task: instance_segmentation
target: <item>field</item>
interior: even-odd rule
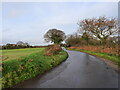
[[[5,56],[9,58],[4,59],[2,63],[2,79],[1,77],[2,81],[2,88],[8,88],[23,81],[34,77],[39,74],[42,74],[48,70],[51,69],[59,64],[63,61],[68,57],[68,54],[64,51],[63,50],[57,54],[56,55],[48,56],[44,55],[45,51],[45,48],[29,48],[25,49],[15,49],[7,50],[3,50],[3,54],[4,58]]]
[[[44,50],[46,48],[27,48],[23,49],[16,49],[6,50],[2,50],[2,59],[3,61],[7,60],[11,60],[19,58],[19,57],[28,55],[34,53]]]

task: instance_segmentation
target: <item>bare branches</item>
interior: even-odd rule
[[[99,17],[99,18],[85,19],[81,21],[78,23],[80,32],[82,29],[83,33],[86,32],[90,35],[92,36],[96,36],[97,38],[101,40],[106,39],[108,38],[106,37],[110,37],[109,36],[114,34],[118,31],[117,26],[117,19],[115,18],[111,18],[109,19],[105,17]]]

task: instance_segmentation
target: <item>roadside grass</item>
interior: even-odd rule
[[[63,50],[58,54],[51,56],[45,56],[44,54],[45,50],[43,48],[43,50],[39,48],[37,53],[33,53],[28,55],[17,58],[16,59],[8,60],[3,61],[2,66],[2,88],[8,88],[12,87],[17,84],[24,81],[25,80],[32,78],[38,75],[42,74],[47,71],[51,69],[59,64],[63,61],[68,57],[68,54],[64,51]]]
[[[1,51],[2,51],[2,60],[10,60],[19,58],[19,57],[28,55],[34,53],[44,50],[46,48],[26,48],[22,49],[13,49],[5,50],[0,50]]]
[[[74,49],[66,48],[69,50],[73,50],[87,53],[93,55],[103,58],[113,61],[116,65],[120,66],[120,56],[116,56],[115,54],[106,53],[96,52],[86,50],[80,49]]]

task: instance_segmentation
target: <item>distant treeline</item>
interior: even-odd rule
[[[50,46],[49,45],[47,46],[28,46],[16,45],[13,46],[12,44],[7,45],[9,44],[1,46],[0,45],[0,49],[14,49],[27,48],[42,48]]]
[[[8,44],[1,46],[0,45],[0,49],[14,49],[27,48],[42,48],[51,46],[53,45],[41,46],[34,46],[27,44],[29,43],[24,43],[21,41],[20,41],[15,44]]]
[[[27,48],[32,48],[34,46],[29,46],[28,44],[27,46],[21,45],[11,44],[8,44],[1,46],[0,49],[14,49]]]

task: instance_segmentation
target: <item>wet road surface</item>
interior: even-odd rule
[[[42,76],[38,76],[32,79],[26,81],[16,86],[18,88],[118,88],[118,73],[116,72],[105,64],[103,61],[95,57],[85,53],[74,51],[65,50],[69,55],[68,59],[64,62],[55,68],[46,73]]]

